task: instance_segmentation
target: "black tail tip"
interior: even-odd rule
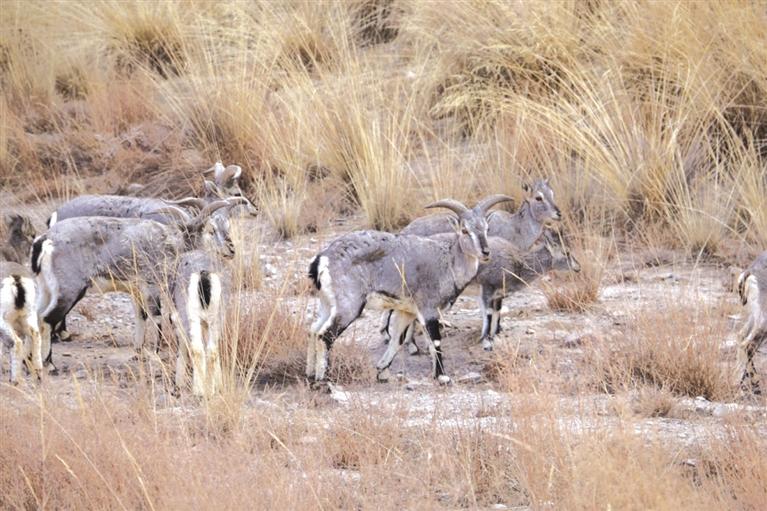
[[[43,244],[47,239],[47,235],[40,235],[33,243],[31,257],[31,268],[35,274],[39,274],[41,270],[40,259]]]
[[[209,307],[212,299],[211,294],[211,282],[210,273],[204,270],[199,273],[198,294],[203,308]]]
[[[318,274],[319,256],[316,256],[311,262],[309,268],[309,277],[312,281],[317,290],[321,290],[321,285]]]

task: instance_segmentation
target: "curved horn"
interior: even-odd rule
[[[216,211],[223,208],[227,208],[228,209],[240,204],[248,203],[247,199],[238,197],[228,199],[215,201],[206,205],[200,213],[193,219],[187,223],[188,230],[200,230],[209,217]]]
[[[242,170],[240,166],[236,165],[230,165],[225,168],[225,171],[221,175],[221,180],[224,181],[231,179],[233,180],[237,180],[240,178]]]
[[[436,208],[446,208],[451,210],[459,216],[466,213],[471,210],[464,205],[458,201],[453,199],[443,199],[425,206],[425,209]]]
[[[170,200],[164,200],[165,203],[172,205],[180,206],[184,207],[189,206],[202,210],[207,204],[204,200],[194,197],[188,197],[181,199],[172,201]]]
[[[189,221],[190,217],[189,213],[180,208],[175,206],[169,205],[168,207],[160,208],[141,216],[145,217],[154,216],[166,216],[170,217],[174,219],[180,223],[185,223]]]
[[[490,208],[499,203],[504,202],[514,202],[513,198],[509,196],[501,194],[496,194],[487,197],[483,199],[476,205],[476,209],[482,213],[482,214],[486,214]]]

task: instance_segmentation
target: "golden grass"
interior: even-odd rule
[[[590,362],[597,374],[597,386],[603,390],[610,392],[649,385],[676,395],[692,397],[702,396],[711,400],[719,400],[731,397],[733,390],[728,363],[723,360],[720,345],[727,333],[727,323],[719,309],[705,304],[662,302],[660,308],[643,307],[632,315],[632,320],[624,335],[620,338],[602,339],[594,349]]]
[[[107,192],[135,180],[161,196],[180,196],[200,189],[199,173],[217,159],[242,165],[246,190],[279,237],[294,237],[353,215],[352,224],[395,231],[429,202],[446,196],[469,202],[493,192],[521,196],[520,184],[531,177],[550,177],[583,271],[543,286],[551,309],[569,312],[598,310],[605,266],[613,264],[617,245],[667,247],[695,260],[715,256],[740,259],[767,243],[767,185],[764,176],[767,88],[767,54],[761,4],[627,0],[612,2],[428,2],[405,0],[253,2],[7,1],[0,10],[0,184],[30,202],[88,192]],[[306,392],[302,382],[306,340],[305,291],[295,293],[289,278],[282,287],[265,289],[256,253],[237,261],[237,280],[248,295],[230,310],[224,392],[199,406],[184,399],[165,407],[150,381],[131,382],[127,393],[99,381],[85,383],[73,397],[0,388],[0,508],[333,508],[356,509],[488,507],[498,503],[544,509],[644,509],[761,508],[765,502],[767,446],[757,425],[735,417],[724,435],[703,429],[694,448],[636,437],[629,421],[622,430],[571,432],[553,398],[568,393],[590,396],[595,390],[634,396],[635,419],[674,415],[674,402],[682,396],[731,397],[720,347],[726,322],[716,307],[689,303],[635,312],[623,336],[583,344],[584,372],[574,383],[560,377],[556,350],[499,351],[493,384],[526,398],[512,425],[497,428],[412,427],[399,412],[385,415],[364,403],[338,408]],[[350,343],[335,347],[332,379],[354,386],[373,382],[369,353]],[[273,407],[253,400],[253,382],[290,389],[289,397],[266,394]],[[588,412],[571,420],[600,421]]]

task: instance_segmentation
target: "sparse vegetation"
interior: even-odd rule
[[[137,182],[151,195],[178,198],[201,190],[200,172],[218,160],[243,166],[242,188],[258,208],[260,218],[240,221],[234,270],[239,299],[230,305],[223,343],[224,391],[203,403],[169,396],[174,344],[172,333],[161,357],[142,364],[127,359],[118,369],[100,352],[88,362],[68,358],[70,372],[38,387],[0,385],[0,508],[432,509],[528,506],[533,509],[761,509],[767,501],[767,450],[762,397],[726,416],[682,409],[700,396],[720,407],[738,398],[731,384],[733,305],[691,275],[724,273],[723,264],[741,265],[767,245],[767,51],[761,2],[603,1],[512,1],[327,0],[196,2],[4,0],[0,13],[0,186],[8,207],[29,208],[40,227],[53,202],[82,193],[109,193]],[[522,198],[522,182],[549,177],[581,273],[551,276],[518,302],[509,298],[496,351],[489,355],[453,337],[475,338],[480,325],[471,308],[472,325],[446,330],[447,365],[480,372],[486,382],[436,389],[411,376],[374,386],[372,319],[336,343],[329,377],[339,386],[329,395],[309,391],[304,374],[311,293],[304,262],[333,235],[356,227],[395,231],[422,212],[423,205],[448,196],[467,203],[493,192]],[[95,301],[80,310],[98,343],[126,352],[118,322]],[[265,267],[264,253],[280,264],[276,275]],[[428,363],[400,352],[406,366]],[[690,269],[687,282],[677,277],[677,268]]]

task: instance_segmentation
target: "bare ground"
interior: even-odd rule
[[[649,439],[657,438],[692,445],[703,435],[723,430],[733,413],[767,430],[767,408],[763,399],[725,403],[710,402],[702,398],[677,398],[672,413],[664,417],[638,417],[630,412],[635,395],[610,395],[589,384],[587,352],[594,342],[606,342],[625,334],[631,314],[642,308],[687,301],[707,301],[728,318],[731,332],[720,341],[723,362],[734,357],[734,335],[742,313],[730,288],[733,270],[722,265],[675,262],[673,254],[659,262],[638,254],[623,253],[607,267],[598,303],[583,313],[551,312],[541,291],[536,286],[506,299],[495,353],[485,353],[478,344],[480,324],[474,289],[469,289],[446,315],[445,364],[455,383],[446,387],[437,386],[430,377],[431,363],[427,355],[410,356],[402,349],[391,368],[397,377],[387,384],[377,383],[372,369],[365,381],[334,387],[329,395],[313,393],[301,380],[286,384],[260,380],[249,400],[253,413],[311,416],[318,425],[361,409],[373,417],[402,417],[406,425],[445,428],[479,427],[486,431],[505,431],[518,414],[537,414],[541,395],[556,409],[559,426],[571,431],[632,429]],[[146,366],[139,364],[132,347],[132,309],[128,295],[91,293],[78,305],[68,319],[73,341],[54,345],[54,355],[60,374],[47,379],[47,391],[74,404],[88,384],[98,381],[118,398],[131,392],[137,378],[146,378],[148,366],[158,409],[172,413],[195,414],[198,405],[189,398],[174,399],[165,389],[168,378],[155,358]],[[292,240],[260,243],[259,263],[264,267],[264,289],[288,289],[285,302],[292,312],[311,322],[314,301],[297,295],[309,260],[334,233]],[[378,333],[381,313],[367,310],[337,342],[365,345],[372,366],[385,349]],[[494,370],[500,356],[516,356],[518,370],[527,374],[542,374],[511,389],[499,382]],[[250,244],[271,236],[257,220],[245,219]],[[0,401],[17,403],[18,390],[2,384]],[[764,354],[757,355],[760,372],[767,370]],[[43,209],[32,211],[41,223],[45,215]],[[418,340],[422,348],[426,345],[419,335]],[[167,353],[159,356],[167,362]]]

